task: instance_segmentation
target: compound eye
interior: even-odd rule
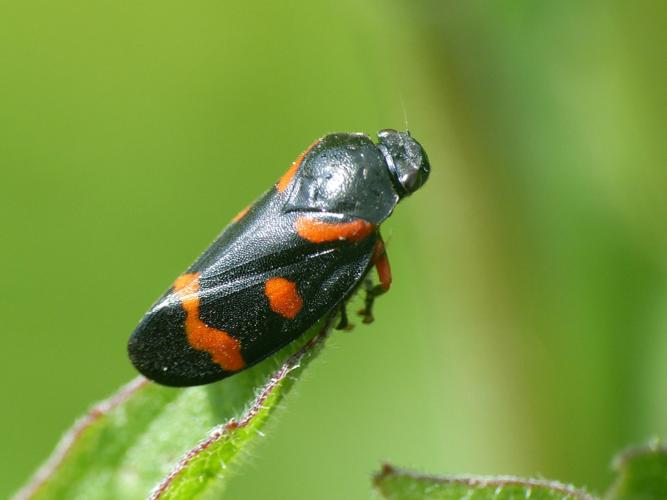
[[[379,143],[378,147],[383,154],[397,190],[400,196],[406,196],[420,188],[426,181],[430,172],[430,165],[426,154],[420,144],[410,136],[409,132],[400,132],[390,129],[386,129],[378,132]]]

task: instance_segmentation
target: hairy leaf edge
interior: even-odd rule
[[[298,368],[305,357],[313,352],[315,348],[320,346],[330,331],[334,315],[330,315],[320,330],[301,348],[284,362],[261,389],[252,403],[239,419],[233,418],[228,421],[213,428],[209,433],[208,437],[201,441],[194,447],[186,452],[171,471],[153,490],[150,495],[149,500],[158,500],[165,494],[178,475],[186,471],[191,462],[199,455],[228,434],[250,424],[263,408],[263,404],[282,383],[292,371]]]

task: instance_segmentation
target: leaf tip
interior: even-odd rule
[[[616,454],[612,461],[612,468],[614,471],[619,473],[625,470],[633,460],[653,455],[667,455],[667,445],[664,444],[660,437],[654,436],[647,444],[638,446],[632,446],[625,449]]]

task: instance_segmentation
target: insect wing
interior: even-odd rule
[[[302,334],[346,297],[368,270],[376,238],[373,232],[356,241],[338,240],[315,243],[300,236],[296,230],[297,221],[309,217],[305,213],[276,211],[269,196],[250,211],[243,219],[229,227],[153,307],[135,330],[129,345],[130,357],[137,368],[148,377],[164,385],[185,386],[204,384],[221,379],[260,361]]]

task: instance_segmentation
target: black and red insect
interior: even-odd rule
[[[366,134],[334,133],[321,138],[300,155],[278,182],[255,203],[239,213],[216,240],[151,308],[131,336],[128,347],[131,361],[142,374],[159,383],[171,386],[188,386],[204,384],[225,378],[257,363],[304,333],[320,319],[342,305],[344,321],[344,303],[373,267],[377,268],[380,284],[367,288],[365,322],[371,321],[371,306],[375,296],[389,289],[391,273],[379,227],[401,199],[418,189],[428,178],[430,167],[425,151],[407,132],[379,131],[377,145]]]

